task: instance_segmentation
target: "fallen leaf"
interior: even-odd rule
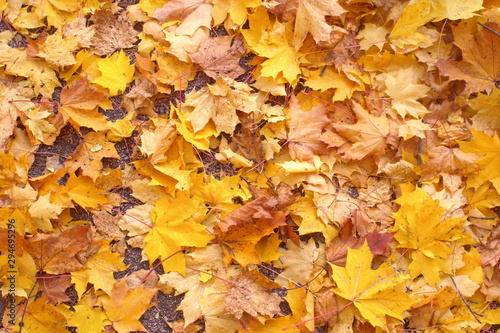
[[[152,306],[151,301],[152,297],[156,294],[157,290],[154,288],[147,289],[142,286],[132,290],[128,288],[127,283],[125,279],[122,279],[115,283],[109,297],[103,299],[102,301],[104,309],[108,318],[112,323],[112,327],[119,333],[126,333],[139,330],[146,330],[139,320],[139,319],[146,310]]]
[[[403,322],[403,312],[409,309],[414,302],[411,297],[404,293],[396,290],[395,287],[399,285],[410,277],[402,274],[398,274],[391,266],[390,262],[385,262],[375,270],[371,269],[372,257],[368,244],[366,242],[360,248],[348,250],[346,267],[342,267],[331,265],[332,273],[332,277],[337,285],[334,293],[352,302],[360,312],[362,317],[374,326],[383,328],[387,322],[387,317],[393,317]]]
[[[308,111],[301,110],[300,104],[296,98],[292,97],[290,101],[289,116],[289,131],[287,137],[291,158],[306,161],[312,161],[314,154],[328,153],[326,142],[320,141],[322,130],[331,122],[327,116],[328,111],[326,106],[323,105],[315,107]]]
[[[338,133],[352,142],[352,144],[344,146],[339,149],[339,153],[343,154],[347,158],[353,160],[360,160],[370,156],[379,159],[385,155],[385,149],[387,148],[386,137],[389,133],[389,122],[385,115],[377,117],[369,113],[359,104],[353,101],[353,109],[358,121],[354,124],[333,123],[332,125]]]
[[[135,69],[134,65],[130,64],[130,59],[121,49],[120,51],[107,58],[97,60],[97,64],[100,75],[91,82],[101,86],[107,89],[111,96],[115,96],[125,91],[128,84],[133,81],[134,77]]]
[[[232,287],[224,298],[224,305],[227,312],[233,314],[237,319],[241,319],[244,313],[246,313],[254,317],[261,315],[267,316],[271,318],[281,313],[279,305],[282,300],[277,294],[269,292],[272,291],[265,286],[261,284],[259,280],[253,279],[251,274],[246,273],[242,275],[232,282]]]
[[[246,72],[239,64],[239,60],[246,52],[241,38],[230,36],[222,36],[220,37],[210,37],[201,44],[197,52],[190,54],[190,56],[193,62],[198,64],[207,75],[215,79],[219,77],[226,77],[234,79]]]
[[[256,96],[250,94],[251,89],[248,85],[229,79],[223,79],[219,78],[214,85],[211,85],[198,91],[193,91],[187,95],[185,104],[184,105],[191,108],[191,112],[187,118],[191,123],[195,133],[203,129],[210,120],[214,122],[217,132],[233,133],[236,126],[240,121],[236,113],[236,110],[249,113],[257,110],[257,103]]]
[[[70,122],[77,130],[82,126],[91,128],[97,131],[107,129],[108,127],[105,116],[95,111],[96,107],[106,99],[106,95],[100,92],[94,87],[87,86],[87,80],[84,78],[76,81],[69,87],[67,86],[62,89],[59,108],[65,120]]]
[[[88,251],[93,249],[95,243],[101,241],[94,239],[91,227],[88,223],[87,225],[77,226],[57,234],[37,234],[27,240],[27,245],[26,250],[34,259],[38,269],[49,274],[61,274],[85,268],[84,264],[91,253]]]
[[[497,81],[500,80],[500,73],[497,68],[499,54],[500,36],[484,28],[475,35],[465,28],[456,26],[452,28],[455,39],[454,44],[462,50],[463,61],[445,60],[441,58],[437,64],[441,74],[447,76],[452,80],[464,80],[466,84],[466,89],[468,93],[472,93],[484,91],[490,93],[495,87]],[[496,31],[500,31],[500,26],[494,23],[488,23],[487,26]]]
[[[94,23],[93,27],[94,33],[89,43],[94,47],[93,52],[94,53],[100,56],[106,55],[108,56],[112,55],[115,50],[132,48],[137,39],[136,34],[138,33],[133,28],[132,24],[127,17],[125,10],[119,15],[115,16],[111,10],[104,9],[94,13],[91,19]]]

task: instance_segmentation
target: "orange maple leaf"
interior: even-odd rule
[[[273,211],[278,202],[275,198],[268,199],[261,197],[231,212],[225,219],[218,223],[216,229],[219,236],[219,244],[221,244],[225,254],[224,261],[228,265],[232,257],[244,267],[250,264],[260,264],[260,260],[256,252],[255,247],[258,241],[265,236],[271,234],[275,228],[286,225],[285,219],[288,213],[281,211]]]
[[[376,160],[385,155],[385,151],[387,147],[386,138],[389,133],[389,122],[385,114],[379,117],[372,115],[356,102],[352,101],[353,107],[352,109],[355,113],[358,121],[354,124],[348,124],[334,123],[333,126],[340,135],[350,140],[353,144],[344,145],[339,148],[339,153],[343,154],[346,158],[353,160],[361,160],[369,156],[373,156]]]
[[[315,154],[326,153],[328,150],[327,144],[319,139],[324,128],[331,122],[327,116],[328,112],[326,105],[319,105],[314,107],[309,111],[302,110],[296,97],[292,96],[290,100],[289,117],[289,130],[287,140],[289,146],[290,154],[293,159],[297,158],[304,161],[312,161]]]
[[[474,36],[468,29],[457,26],[452,26],[453,34],[455,38],[454,44],[462,50],[463,61],[446,60],[440,59],[437,65],[442,75],[448,76],[451,80],[464,80],[466,83],[466,88],[467,92],[472,93],[483,91],[490,92],[494,89],[500,79],[500,72],[497,67],[500,62],[500,36],[487,29],[483,29]],[[500,31],[500,25],[493,23],[488,23],[486,26],[496,31]]]
[[[62,89],[59,107],[60,112],[62,113],[65,120],[70,122],[78,131],[81,125],[82,126],[91,128],[97,131],[104,130],[108,128],[105,116],[99,113],[95,110],[98,105],[105,100],[107,96],[99,91],[94,87],[87,86],[87,81],[85,77],[74,82],[71,87],[66,86]]]

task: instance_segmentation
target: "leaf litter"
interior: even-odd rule
[[[0,172],[0,236],[2,332],[244,332],[366,332],[406,330],[418,332],[497,331],[500,324],[498,296],[499,257],[500,153],[498,103],[498,5],[473,0],[445,5],[436,0],[392,2],[366,1],[168,1],[108,1],[100,2],[76,1],[42,2],[26,6],[12,2],[1,3],[0,39],[1,113],[0,157],[5,168]],[[9,232],[14,220],[17,233]]]

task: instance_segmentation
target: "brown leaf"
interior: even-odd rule
[[[447,76],[452,80],[464,80],[466,83],[466,92],[473,93],[483,91],[490,92],[494,89],[497,81],[500,80],[500,71],[498,71],[498,64],[500,61],[500,36],[484,28],[479,31],[475,37],[467,28],[457,26],[453,26],[452,29],[455,39],[454,44],[462,50],[463,61],[446,60],[440,59],[437,64],[441,74]],[[500,31],[500,25],[493,23],[488,23],[487,26],[496,31]]]
[[[237,209],[233,211],[224,219],[217,225],[221,232],[227,232],[231,226],[242,226],[248,224],[253,224],[255,219],[273,219],[273,209],[278,203],[275,198],[266,199],[268,198],[261,197],[252,201]]]
[[[363,245],[364,241],[364,238],[357,238],[355,234],[354,227],[352,221],[349,219],[344,222],[344,223],[337,236],[333,239],[325,250],[325,254],[328,261],[335,265],[340,266],[345,266],[347,257],[347,252],[348,248],[356,249]]]
[[[71,300],[65,293],[66,289],[71,286],[71,276],[53,276],[44,274],[36,277],[41,291],[45,293],[46,296],[49,303],[54,305],[59,303],[71,301]]]
[[[95,182],[97,178],[101,175],[102,163],[102,158],[120,158],[113,143],[107,140],[104,132],[91,132],[84,136],[84,140],[77,148],[71,158],[65,161],[65,166],[69,167],[69,171],[75,171],[80,167],[83,175],[91,178]]]
[[[260,132],[258,124],[249,117],[240,117],[241,121],[241,128],[237,128],[233,136],[233,141],[238,145],[238,149],[241,154],[246,158],[256,163],[257,170],[262,171],[264,158],[261,143]]]
[[[239,65],[240,58],[246,53],[241,38],[232,36],[223,36],[221,37],[210,37],[201,44],[197,52],[190,54],[192,61],[200,66],[207,75],[215,79],[218,77],[227,77],[235,79],[246,71]]]
[[[349,139],[352,143],[351,145],[345,145],[340,148],[339,152],[344,154],[345,157],[352,160],[361,160],[369,156],[372,156],[379,159],[385,155],[385,151],[387,146],[386,142],[386,138],[389,133],[389,121],[385,115],[378,117],[371,114],[367,111],[358,103],[352,101],[353,109],[356,115],[358,121],[354,124],[350,124],[334,123],[333,125],[337,132],[344,137]]]
[[[249,274],[245,273],[239,276],[233,283],[233,288],[229,291],[224,299],[224,305],[227,312],[233,314],[237,319],[241,319],[244,312],[254,317],[261,315],[266,315],[272,318],[276,315],[281,313],[279,305],[282,300],[276,293],[270,293],[270,289],[263,285],[261,279],[255,279]]]
[[[118,226],[118,222],[122,217],[118,215],[114,216],[105,211],[93,211],[92,213],[94,225],[99,233],[106,238],[122,239],[125,236],[121,230]]]
[[[228,265],[232,258],[244,267],[250,264],[260,264],[260,260],[256,252],[255,247],[259,240],[268,235],[274,232],[274,229],[286,225],[286,217],[289,212],[277,211],[273,210],[277,203],[275,198],[268,199],[261,197],[233,211],[215,227],[219,237],[219,241],[225,253],[224,262]]]
[[[297,159],[305,161],[312,161],[314,155],[328,152],[327,144],[320,140],[323,128],[331,123],[327,116],[328,110],[326,105],[319,105],[314,107],[309,111],[303,111],[296,97],[292,96],[290,100],[289,116],[290,120],[287,141],[289,145],[290,154],[293,159]]]
[[[315,323],[317,325],[320,327],[327,325],[330,327],[333,327],[337,319],[337,315],[335,312],[328,315],[324,314],[329,313],[338,308],[336,301],[335,295],[332,290],[326,290],[326,291],[315,293],[315,313],[317,317],[319,317]]]
[[[33,258],[38,269],[50,274],[61,274],[85,268],[84,264],[91,253],[101,241],[93,238],[93,232],[90,223],[86,225],[79,225],[64,231],[59,234],[37,234],[27,240],[27,251]]]
[[[126,16],[126,10],[116,17],[111,10],[99,10],[92,16],[92,20],[94,23],[95,33],[91,40],[91,44],[94,48],[93,52],[97,55],[101,56],[106,55],[108,56],[112,54],[117,50],[131,48],[137,39],[136,34],[138,33],[133,28],[132,24]]]
[[[422,180],[428,181],[437,178],[444,173],[456,175],[464,175],[481,170],[475,162],[475,155],[466,153],[457,148],[453,148],[438,146],[428,149],[429,160],[423,163],[421,167],[422,171]]]

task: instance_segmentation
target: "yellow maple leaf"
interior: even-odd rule
[[[54,68],[61,67],[70,66],[76,64],[76,60],[73,54],[75,50],[76,52],[78,42],[77,38],[72,36],[63,38],[62,34],[59,29],[57,32],[53,34],[48,36],[44,42],[39,47],[39,51],[37,55],[38,56],[44,59],[51,64]]]
[[[291,44],[292,35],[286,35],[290,28],[286,29],[285,24],[276,21],[273,25],[270,20],[267,11],[262,7],[258,7],[254,13],[249,15],[248,19],[250,27],[249,29],[242,29],[241,32],[251,49],[258,55],[268,58],[261,65],[262,67],[260,72],[262,76],[276,79],[280,73],[289,83],[293,83],[301,72],[299,65],[301,55]]]
[[[75,271],[72,273],[76,276],[72,278],[77,284],[82,284],[82,287],[86,288],[88,282],[93,283],[95,290],[101,289],[109,295],[112,291],[115,280],[113,273],[124,270],[127,268],[119,254],[110,251],[110,243],[113,239],[107,239],[102,241],[101,245],[98,251],[90,256],[85,264],[86,269]],[[82,282],[82,276],[87,278]],[[86,290],[83,288],[82,292]]]
[[[440,279],[440,271],[451,275],[451,268],[450,263],[446,257],[454,251],[446,243],[468,238],[463,232],[463,220],[456,218],[442,220],[442,217],[446,209],[440,206],[438,202],[432,200],[424,190],[418,188],[413,192],[409,193],[405,196],[398,198],[395,202],[402,205],[400,209],[394,214],[395,222],[393,230],[395,233],[394,237],[399,243],[398,247],[406,248],[415,250],[411,253],[412,261],[409,267],[412,279],[422,273],[426,282],[435,285]],[[412,198],[406,202],[406,197]]]
[[[128,83],[132,82],[134,78],[135,66],[130,63],[130,58],[121,50],[118,52],[113,54],[112,56],[97,60],[97,65],[101,75],[91,82],[93,82],[109,90],[111,96],[115,96],[123,92],[126,88]]]
[[[89,293],[83,296],[78,304],[73,306],[75,311],[68,320],[71,326],[76,326],[80,332],[94,333],[101,333],[104,326],[104,322],[107,318],[105,312],[99,307],[95,306],[95,299],[93,295]]]
[[[338,17],[347,12],[338,2],[325,0],[303,0],[299,2],[295,21],[294,38],[294,47],[298,50],[301,46],[308,33],[312,35],[316,43],[321,47],[330,48],[336,45],[344,36],[347,32],[346,30],[335,25],[328,24],[325,17]]]
[[[27,311],[26,315],[17,317],[16,327],[23,320],[23,328],[28,332],[51,333],[67,333],[66,327],[67,323],[66,317],[58,311],[56,307],[49,304],[45,296],[42,297],[34,301],[28,303],[26,311]]]
[[[463,101],[469,107],[477,111],[477,114],[472,117],[474,128],[479,130],[492,129],[496,130],[500,128],[500,114],[498,111],[498,105],[500,105],[500,89],[495,87],[490,94],[486,94],[480,93],[476,98],[472,99],[467,99]]]
[[[456,0],[431,0],[431,13],[434,22],[444,20],[444,19],[455,20],[467,19],[479,15],[474,12],[483,9],[483,0],[454,1]]]
[[[403,118],[407,115],[417,118],[423,117],[428,111],[421,103],[416,100],[426,97],[427,93],[430,89],[425,85],[413,83],[413,77],[415,70],[414,68],[408,68],[406,69],[401,69],[396,73],[390,73],[387,77],[385,81],[386,88],[385,92],[392,100],[392,107]]]
[[[468,179],[467,184],[472,187],[477,188],[488,180],[492,182],[496,189],[500,194],[500,138],[496,132],[492,137],[484,133],[485,132],[478,131],[472,128],[471,131],[475,140],[469,142],[459,141],[460,148],[467,153],[472,153],[481,157],[475,161],[479,166],[482,169],[476,173],[471,175]]]
[[[399,285],[409,278],[407,276],[396,272],[391,266],[391,262],[386,262],[381,265],[375,270],[371,269],[373,256],[366,241],[359,249],[348,249],[347,262],[345,267],[341,267],[331,264],[332,273],[332,277],[337,285],[337,288],[333,290],[336,294],[348,300],[352,301],[363,317],[374,326],[383,328],[387,322],[387,316],[396,318],[402,321],[403,312],[409,309],[414,302],[409,295],[398,290]]]
[[[136,289],[130,290],[127,284],[126,279],[122,279],[114,284],[111,294],[107,297],[103,297],[102,302],[105,311],[108,318],[112,323],[113,328],[120,333],[127,333],[132,331],[145,330],[145,329],[139,320],[146,310],[152,306],[151,301],[152,298],[157,291],[155,288],[144,288],[142,285]]]
[[[257,96],[250,94],[251,88],[246,84],[227,78],[223,79],[219,78],[214,85],[210,85],[199,90],[190,92],[186,97],[185,107],[189,107],[189,115],[187,118],[191,123],[195,133],[203,129],[210,120],[214,122],[217,132],[233,133],[236,126],[240,121],[236,113],[237,110],[247,113],[257,111],[258,107],[257,102]]]
[[[206,231],[206,227],[200,224],[201,219],[205,217],[199,214],[203,209],[203,204],[200,198],[190,197],[186,192],[179,192],[174,200],[164,197],[156,202],[156,207],[152,214],[153,228],[149,231],[144,240],[146,244],[144,251],[148,256],[151,262],[157,259],[169,259],[164,265],[165,271],[176,271],[185,274],[185,259],[179,251],[184,247],[204,247],[213,237]]]
[[[77,176],[72,172],[66,184],[67,193],[72,200],[77,204],[84,208],[91,208],[98,209],[101,205],[109,203],[109,200],[102,194],[102,190],[96,188],[94,184],[90,178],[86,176]]]

